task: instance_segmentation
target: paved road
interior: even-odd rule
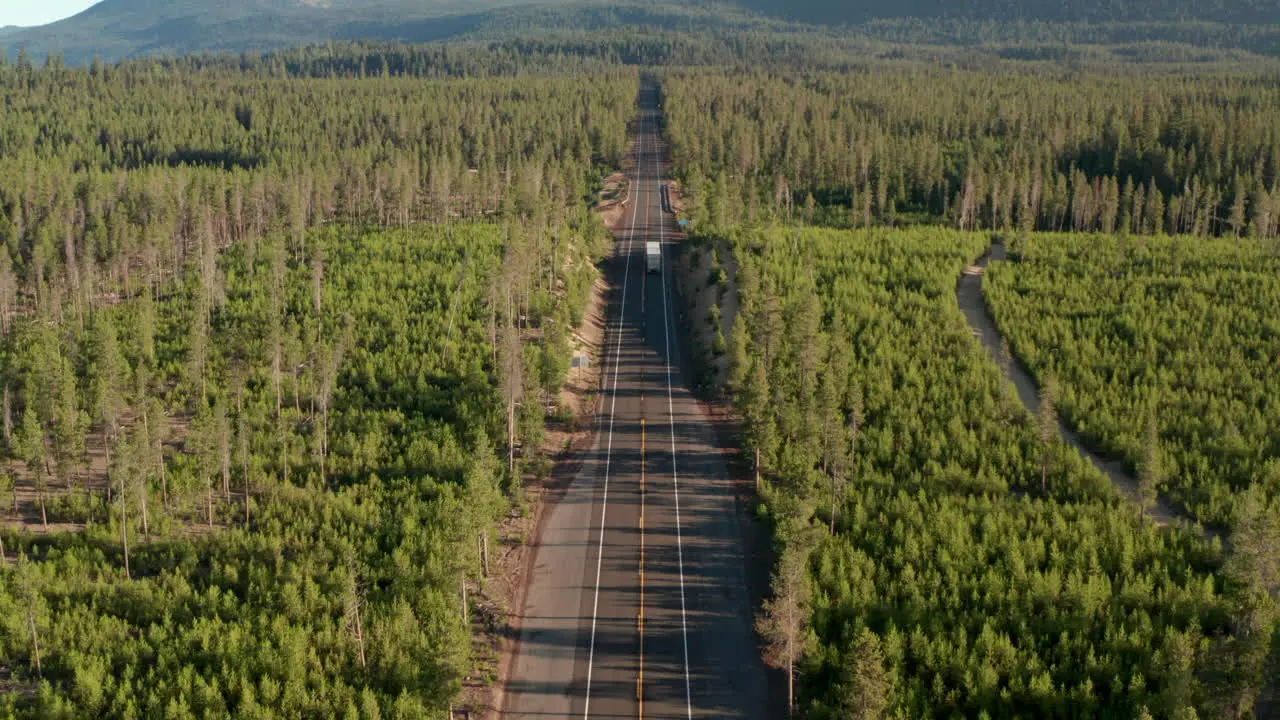
[[[636,162],[630,187],[630,211],[605,270],[611,285],[602,400],[596,444],[574,481],[545,519],[521,621],[521,644],[507,689],[503,718],[767,718],[768,679],[756,648],[734,495],[713,431],[684,382],[673,310],[673,280],[666,272],[646,274],[645,242],[661,241],[667,261],[675,255],[668,241],[674,222],[661,208],[661,160],[656,88],[645,87],[634,126]]]

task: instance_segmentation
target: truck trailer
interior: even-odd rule
[[[651,241],[646,243],[647,273],[657,273],[661,272],[662,256],[661,244],[658,242]]]

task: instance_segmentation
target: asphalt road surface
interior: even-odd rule
[[[757,650],[734,493],[713,432],[683,379],[670,268],[673,218],[663,210],[656,88],[645,86],[635,122],[635,159],[626,217],[605,270],[611,285],[604,355],[601,359],[604,381],[596,443],[573,482],[545,518],[522,614],[520,646],[507,687],[503,718],[768,718],[768,677]],[[663,243],[663,272],[646,273],[645,244],[651,240]]]

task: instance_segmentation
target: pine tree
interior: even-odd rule
[[[507,428],[508,471],[514,479],[515,473],[515,448],[517,441],[517,407],[524,398],[524,360],[519,331],[510,320],[508,324],[502,331],[499,346],[499,357],[502,397],[506,408]]]
[[[879,637],[865,627],[845,657],[841,681],[841,717],[850,720],[880,720],[887,716],[892,694],[892,680],[885,666],[885,660]]]
[[[33,474],[41,511],[42,527],[48,528],[46,505],[46,476],[49,467],[47,441],[44,429],[38,418],[34,407],[29,403],[23,414],[22,421],[17,434],[16,449],[19,459],[25,462]]]
[[[54,398],[52,436],[55,467],[59,477],[69,489],[77,467],[84,455],[85,449],[85,437],[88,424],[88,416],[80,410],[76,375],[68,357],[59,356],[53,388]]]
[[[797,543],[788,545],[781,555],[772,583],[773,597],[765,601],[763,612],[757,623],[757,630],[764,639],[767,647],[766,658],[771,665],[785,672],[787,679],[787,700],[789,716],[794,715],[796,667],[806,653],[808,618],[811,591],[808,575],[808,551]]]
[[[1245,637],[1262,636],[1264,644],[1269,639],[1268,630],[1277,618],[1276,600],[1280,595],[1280,508],[1274,500],[1269,501],[1263,488],[1256,484],[1244,493],[1240,503],[1232,539],[1232,552],[1227,562],[1226,572],[1238,585],[1236,620],[1237,632]]]
[[[772,405],[772,390],[769,384],[767,374],[759,358],[756,358],[748,375],[749,381],[745,390],[745,398],[741,401],[745,409],[744,414],[746,420],[748,445],[753,452],[754,458],[753,464],[757,491],[761,488],[762,472],[766,464],[772,462],[778,441],[777,427]]]
[[[43,666],[41,644],[41,634],[47,621],[48,606],[44,597],[39,590],[39,568],[23,553],[17,562],[16,585],[16,596],[25,616],[25,632],[29,635],[31,648],[30,657],[38,678],[43,678]]]
[[[101,424],[102,444],[108,466],[112,460],[112,447],[116,441],[122,416],[125,409],[124,389],[127,381],[125,375],[126,365],[120,353],[118,340],[114,324],[105,313],[98,312],[93,319],[94,341],[94,364],[91,377],[92,406],[96,421]]]

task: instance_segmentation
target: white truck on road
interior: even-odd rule
[[[647,273],[657,273],[661,272],[662,256],[661,244],[659,242],[651,241],[646,243],[647,269]]]

